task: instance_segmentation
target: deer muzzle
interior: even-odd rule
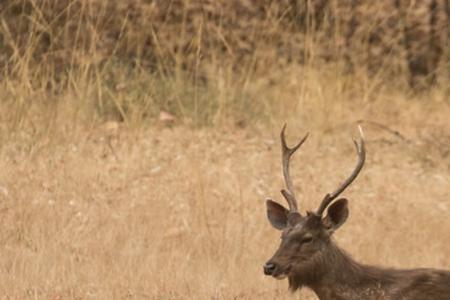
[[[263,269],[264,267],[264,273],[265,275],[269,275],[269,276],[273,275],[273,273],[276,267],[276,265],[270,262],[268,262],[264,265]]]

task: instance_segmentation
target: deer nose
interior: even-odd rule
[[[272,275],[276,267],[275,264],[269,262],[264,265],[264,274],[267,275]]]

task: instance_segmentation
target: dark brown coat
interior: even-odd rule
[[[380,299],[387,300],[450,300],[450,271],[431,269],[421,269],[401,270],[382,268],[360,264],[355,261],[334,243],[331,235],[347,220],[349,213],[347,199],[342,198],[335,200],[355,179],[363,166],[365,159],[365,150],[362,129],[360,143],[355,143],[359,159],[356,168],[347,180],[334,192],[325,196],[317,212],[308,212],[305,216],[299,213],[291,179],[289,173],[289,161],[292,154],[303,144],[307,136],[292,148],[287,147],[284,136],[285,126],[281,134],[283,157],[283,172],[287,188],[281,192],[289,204],[289,209],[269,199],[266,201],[268,219],[275,228],[282,231],[280,247],[273,256],[264,266],[264,273],[279,279],[288,278],[292,292],[305,286],[313,290],[321,300],[357,300],[361,299],[374,300]],[[327,210],[326,216],[322,215]]]

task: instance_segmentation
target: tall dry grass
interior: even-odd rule
[[[314,299],[307,291],[289,297],[285,284],[263,276],[261,266],[277,247],[278,233],[271,229],[265,218],[264,197],[279,198],[278,192],[282,185],[279,162],[278,133],[282,123],[288,122],[289,141],[311,130],[312,137],[293,163],[293,174],[304,209],[314,209],[321,197],[346,176],[355,159],[350,138],[358,121],[367,130],[368,164],[347,195],[351,200],[351,218],[336,235],[337,242],[362,262],[401,267],[429,267],[450,268],[448,235],[450,202],[449,198],[450,140],[448,88],[445,75],[448,56],[443,50],[435,84],[421,93],[410,89],[407,53],[398,46],[400,29],[378,38],[378,28],[395,27],[396,10],[386,16],[384,7],[362,6],[352,12],[351,1],[341,8],[332,0],[322,13],[319,6],[306,15],[296,14],[294,2],[248,1],[55,1],[13,0],[0,3],[0,62],[2,69],[0,84],[0,223],[0,296],[6,299],[268,299],[283,297]],[[368,25],[360,24],[354,32],[347,30],[345,15],[361,21],[371,15]],[[160,111],[172,114],[176,120],[167,123],[159,119]],[[404,12],[412,12],[408,3],[400,1]]]
[[[1,95],[3,133],[40,126],[39,131],[49,132],[54,120],[60,117],[73,123],[115,120],[132,127],[154,122],[161,110],[175,115],[181,123],[191,126],[220,125],[230,121],[241,124],[280,117],[280,103],[287,102],[289,107],[297,105],[298,99],[307,97],[320,81],[322,97],[329,93],[349,105],[354,101],[372,101],[377,98],[380,89],[387,89],[386,98],[399,92],[409,97],[409,84],[413,81],[435,82],[432,88],[448,94],[448,2],[434,0],[420,3],[404,1],[382,2],[372,5],[355,2],[327,1],[308,2],[304,5],[301,1],[203,1],[153,1],[131,0],[118,2],[99,0],[71,0],[61,1],[13,0],[0,3],[0,64],[2,68]],[[293,97],[280,99],[284,89],[295,90]]]

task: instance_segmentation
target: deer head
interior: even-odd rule
[[[269,199],[266,201],[268,218],[273,227],[281,231],[281,243],[279,248],[273,256],[264,266],[264,273],[278,279],[289,278],[291,288],[295,289],[307,284],[312,284],[328,270],[328,266],[333,258],[334,245],[331,239],[332,234],[345,222],[349,214],[347,199],[342,198],[335,200],[355,179],[361,170],[365,160],[365,150],[362,130],[359,126],[360,136],[360,143],[354,141],[358,157],[358,161],[356,167],[350,176],[333,192],[325,196],[316,212],[308,212],[304,215],[299,212],[291,178],[290,179],[289,166],[290,158],[295,152],[307,139],[308,133],[296,146],[289,148],[286,143],[285,136],[286,124],[281,131],[282,161],[283,173],[286,186],[286,190],[281,190],[282,194],[287,201],[289,209]]]

